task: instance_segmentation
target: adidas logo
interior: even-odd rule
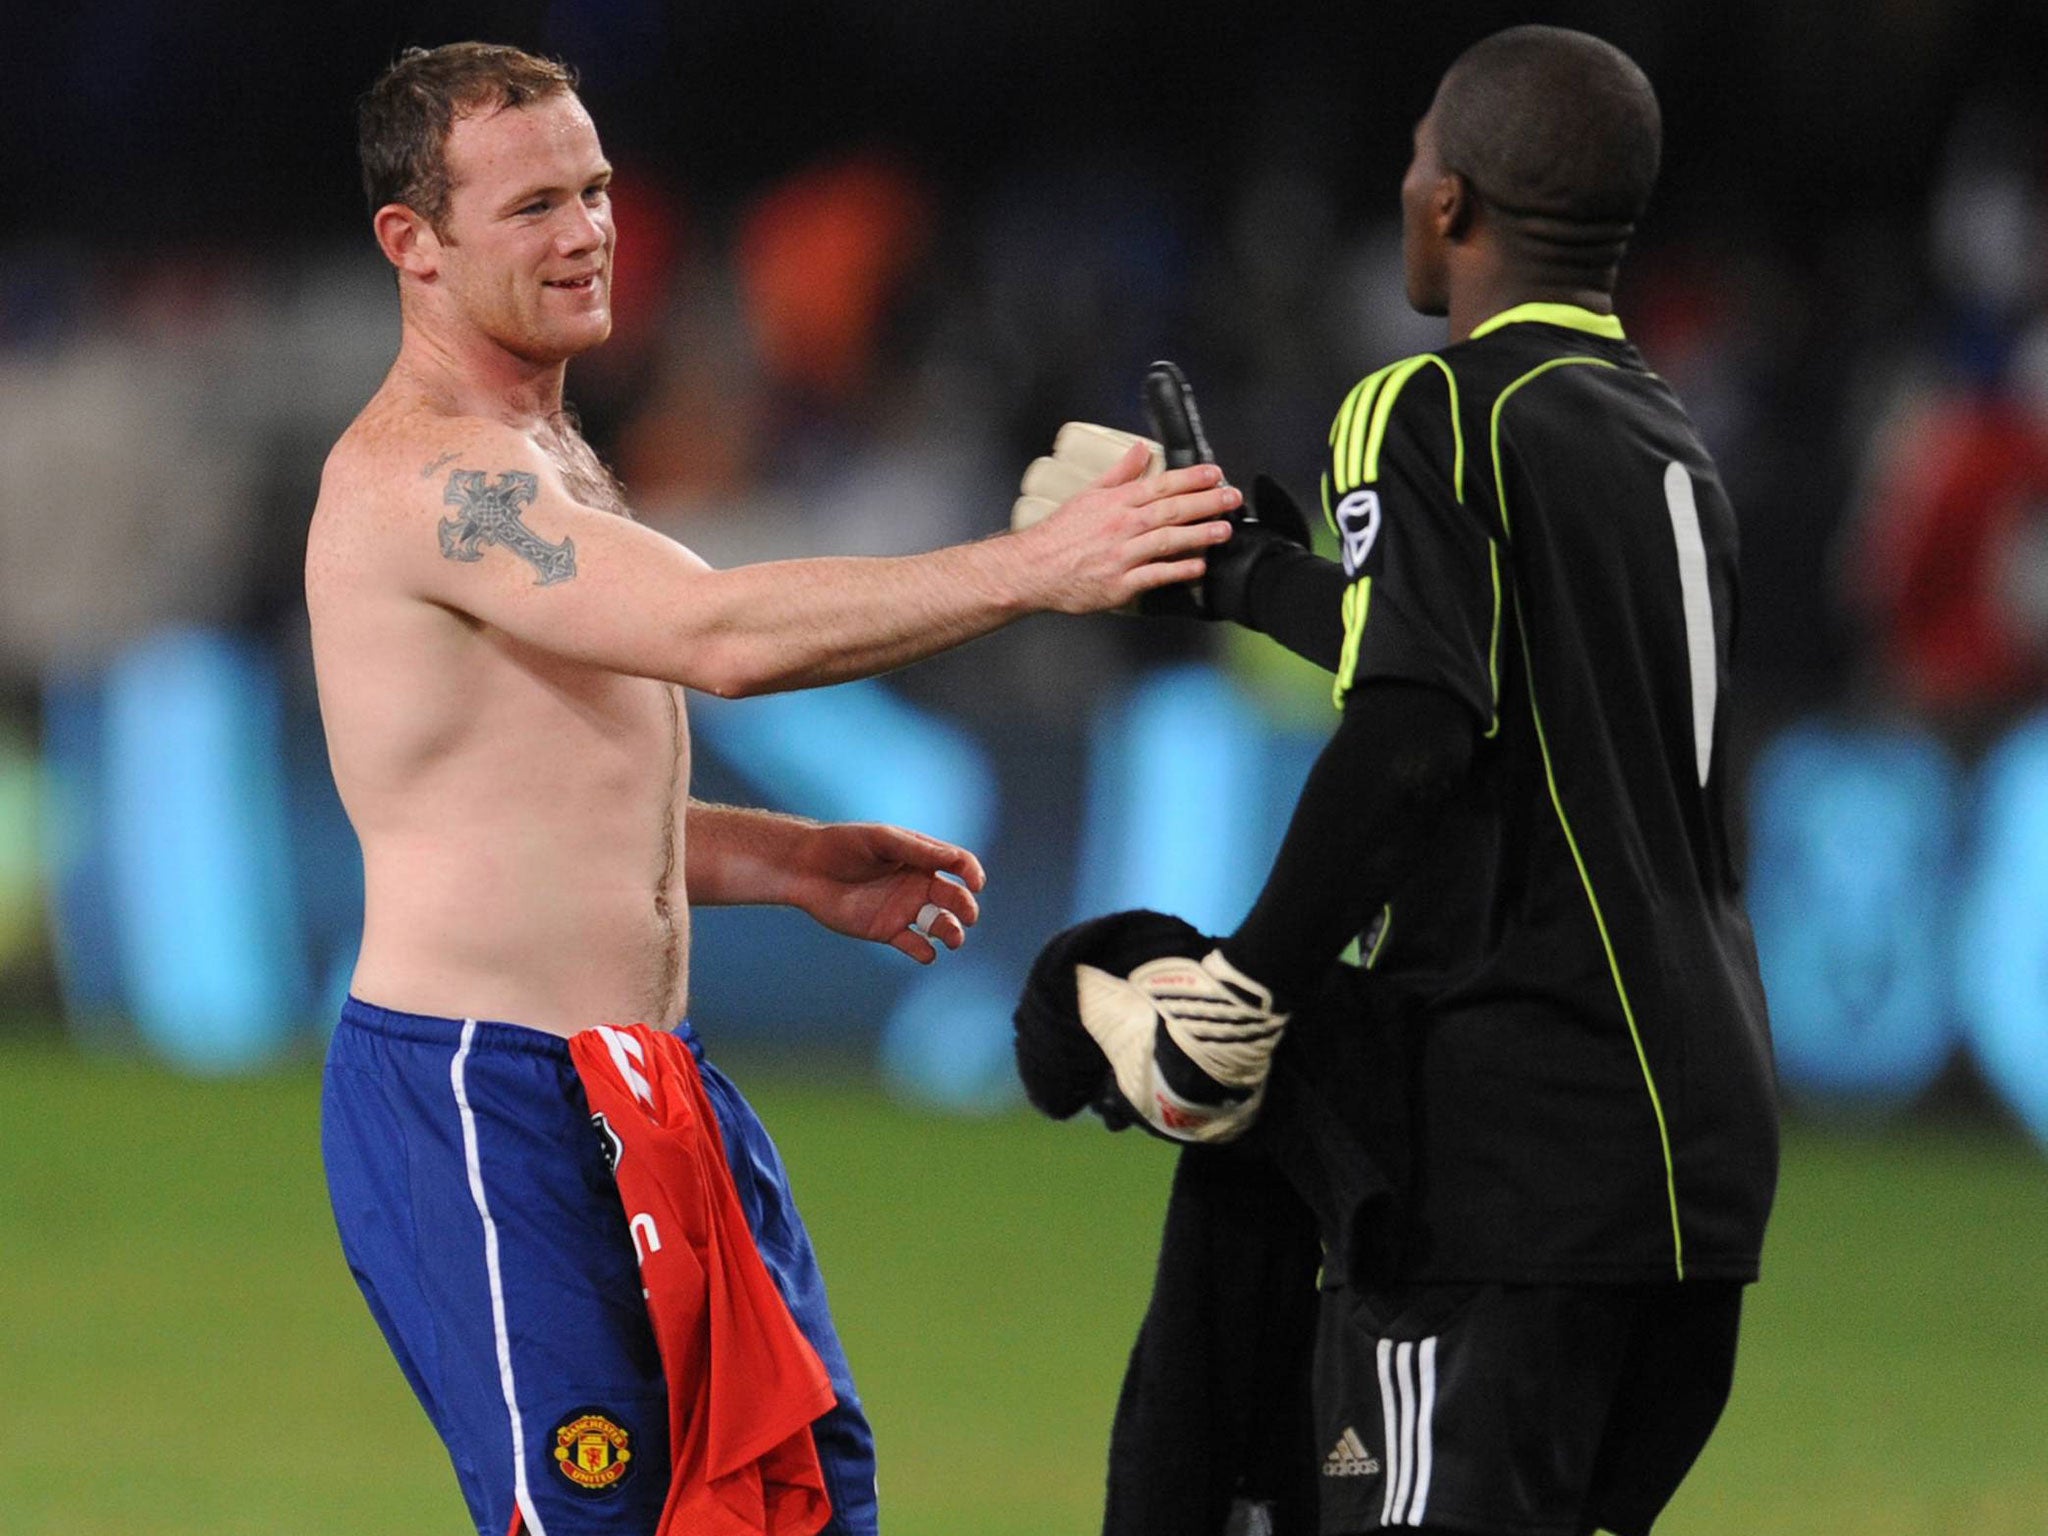
[[[1354,1428],[1347,1426],[1336,1444],[1327,1455],[1322,1466],[1322,1475],[1326,1477],[1358,1477],[1379,1475],[1382,1469],[1379,1461],[1366,1448]]]

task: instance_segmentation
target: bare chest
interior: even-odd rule
[[[581,503],[631,520],[632,515],[621,485],[567,416],[556,416],[534,429],[531,437],[552,462],[570,494]]]

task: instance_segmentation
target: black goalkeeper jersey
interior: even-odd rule
[[[1737,524],[1715,467],[1672,391],[1646,367],[1613,318],[1550,304],[1519,306],[1479,327],[1466,342],[1380,370],[1353,389],[1333,423],[1323,497],[1350,575],[1337,694],[1374,678],[1429,684],[1465,702],[1483,731],[1471,774],[1452,800],[1421,865],[1381,915],[1371,963],[1413,1006],[1416,1215],[1410,1278],[1551,1281],[1753,1278],[1776,1179],[1777,1133],[1767,1011],[1725,827],[1726,698],[1736,603]]]

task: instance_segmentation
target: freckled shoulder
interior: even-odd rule
[[[315,519],[331,513],[339,521],[390,528],[414,526],[424,516],[445,516],[444,498],[450,476],[465,468],[517,466],[532,457],[531,445],[512,428],[480,418],[384,411],[371,408],[354,422],[328,455]]]
[[[436,548],[435,527],[450,514],[446,501],[451,477],[465,465],[502,467],[537,457],[523,436],[501,423],[416,410],[402,410],[374,400],[337,442],[327,457],[308,537],[306,575],[309,588],[351,573],[383,581],[398,569],[415,565]]]

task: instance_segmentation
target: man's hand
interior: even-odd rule
[[[1011,529],[1020,531],[1042,521],[1070,499],[1093,486],[1121,462],[1125,454],[1136,444],[1144,444],[1148,452],[1147,474],[1157,474],[1167,467],[1161,444],[1120,429],[1083,421],[1069,421],[1058,430],[1051,455],[1038,457],[1026,469],[1011,515]]]
[[[979,915],[974,893],[985,885],[985,874],[978,859],[967,850],[909,830],[881,824],[847,823],[812,827],[794,853],[790,902],[829,929],[851,937],[889,944],[925,965],[936,959],[936,944],[957,950]]]
[[[1230,535],[1224,518],[1242,503],[1239,491],[1222,483],[1221,471],[1211,464],[1147,475],[1152,445],[1134,438],[1108,470],[1056,506],[1048,515],[1013,532],[1013,538],[1028,556],[1036,606],[1069,613],[1086,613],[1122,607],[1149,591],[1201,578],[1205,554]]]
[[[1217,949],[1200,959],[1171,955],[1141,964],[1124,976],[1086,963],[1075,967],[1080,1020],[1109,1061],[1122,1097],[1158,1131],[1174,1140],[1204,1142],[1232,1141],[1248,1128],[1260,1108],[1273,1054],[1290,1016],[1275,1010],[1273,992],[1231,965]]]

